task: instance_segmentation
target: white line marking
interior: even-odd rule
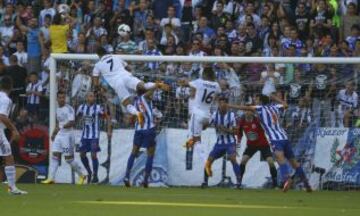
[[[238,204],[240,205],[230,204],[218,204],[194,203],[190,203],[168,202],[148,202],[126,201],[79,201],[76,203],[85,204],[89,204],[110,205],[118,205],[139,206],[161,206],[182,207],[188,207],[209,208],[226,208],[247,209],[294,209],[299,207],[276,206],[256,205],[246,205]]]

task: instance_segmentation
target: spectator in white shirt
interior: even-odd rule
[[[205,52],[201,50],[201,41],[196,39],[194,40],[193,41],[192,46],[190,52],[189,51],[189,56],[206,56],[206,54]],[[201,63],[193,63],[192,66],[192,70],[195,71],[201,71],[203,68]]]
[[[91,34],[92,32],[95,36],[97,40],[98,39],[103,35],[107,35],[108,33],[106,29],[102,26],[102,19],[99,17],[95,17],[94,20],[94,25],[93,27],[89,29],[86,35],[86,37],[89,37]]]
[[[26,67],[27,66],[28,58],[27,52],[25,52],[25,49],[23,41],[18,41],[16,45],[16,49],[17,51],[13,54],[17,56],[19,65],[23,67]]]
[[[243,16],[239,16],[238,23],[241,24],[245,24],[246,22],[246,16],[249,15],[251,16],[255,25],[256,26],[260,26],[261,22],[261,20],[259,16],[255,13],[255,8],[254,3],[250,2],[246,5],[245,14]]]
[[[212,12],[213,13],[215,14],[216,10],[216,6],[218,2],[222,2],[224,5],[223,12],[229,15],[233,15],[234,11],[234,4],[233,0],[217,0],[213,3]]]
[[[39,19],[40,25],[41,26],[43,26],[45,22],[45,19],[46,15],[50,15],[52,19],[55,16],[56,12],[56,11],[52,6],[52,4],[50,0],[45,0],[43,1],[44,7],[44,9],[40,11]]]
[[[4,50],[4,49],[1,45],[0,47],[0,57],[2,60],[4,64],[4,65],[9,66],[9,59],[6,55],[5,57]]]
[[[268,66],[267,64],[267,70],[262,72],[261,75],[261,83],[263,83],[262,94],[265,95],[269,96],[274,93],[276,92],[276,86],[280,81],[280,73],[276,71],[275,72],[275,67],[273,64],[269,64]]]
[[[175,8],[173,6],[169,6],[167,11],[168,17],[164,18],[161,19],[160,24],[160,25],[163,29],[166,24],[170,24],[175,28],[179,28],[181,25],[180,19],[176,17],[175,16],[176,12],[175,14]]]
[[[336,98],[339,105],[338,104],[337,113],[337,122],[338,126],[343,127],[345,124],[345,126],[349,126],[349,122],[352,116],[352,111],[358,107],[358,95],[355,91],[355,85],[353,81],[348,81],[346,84],[345,88],[339,91]]]
[[[1,45],[6,48],[11,41],[14,35],[14,26],[12,21],[11,20],[11,16],[9,15],[5,15],[4,20],[4,26],[0,27],[0,31]]]
[[[40,30],[42,33],[44,37],[44,43],[46,44],[50,42],[50,37],[49,28],[52,22],[52,18],[51,15],[47,14],[46,13],[44,20],[44,22],[41,28],[40,29]]]
[[[174,33],[173,28],[171,24],[166,24],[164,28],[160,42],[161,45],[165,46],[167,43],[168,37],[173,36],[175,40],[175,42],[176,46],[179,42],[179,39],[175,32]]]

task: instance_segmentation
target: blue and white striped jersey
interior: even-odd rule
[[[223,126],[226,128],[235,128],[236,126],[236,121],[234,112],[229,111],[227,112],[223,115],[221,113],[218,109],[212,116],[211,120],[211,124],[215,126],[215,127],[219,126]],[[217,138],[216,144],[223,144],[221,145],[228,144],[232,144],[236,143],[236,141],[234,133],[231,134],[229,133],[222,132],[218,130],[216,130]]]
[[[82,139],[99,139],[100,133],[100,117],[105,114],[104,108],[101,105],[97,104],[90,105],[88,104],[83,104],[79,106],[79,107],[76,114],[77,117],[81,117],[83,121]]]
[[[27,85],[26,92],[40,92],[40,94],[43,90],[42,86],[42,82],[40,81],[38,81],[38,82],[34,84],[35,83],[30,83]],[[38,96],[34,94],[31,94],[27,96],[27,104],[40,104],[40,96]]]
[[[135,130],[137,131],[142,130],[146,130],[151,129],[155,127],[154,121],[154,117],[152,101],[148,101],[145,97],[144,95],[140,96],[137,96],[135,99],[134,104],[137,110],[143,114],[144,118],[144,123],[143,128],[136,120],[135,125]]]
[[[161,56],[162,54],[159,50],[155,49],[151,50],[148,50],[144,52],[144,55],[149,56]],[[159,68],[160,62],[149,62],[145,64],[147,65],[147,67],[152,70],[155,70]]]
[[[263,127],[270,141],[288,140],[288,137],[285,131],[281,126],[280,123],[279,118],[283,109],[283,105],[279,104],[273,104],[275,105],[256,106],[256,110],[261,121]]]

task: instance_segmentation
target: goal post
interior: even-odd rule
[[[187,129],[188,125],[190,89],[181,80],[191,80],[201,77],[201,69],[207,65],[213,67],[219,84],[231,103],[255,103],[257,95],[266,93],[269,89],[267,85],[273,85],[272,93],[278,93],[289,101],[289,108],[279,119],[289,135],[289,139],[293,145],[296,156],[304,166],[306,174],[311,176],[311,181],[320,188],[329,188],[336,184],[332,181],[337,179],[338,169],[346,169],[351,166],[338,167],[339,161],[344,155],[338,155],[349,151],[345,145],[352,133],[355,137],[353,142],[359,145],[355,148],[360,148],[360,139],[355,135],[360,134],[360,107],[354,121],[357,129],[344,129],[344,125],[341,121],[345,119],[343,111],[338,113],[339,105],[336,94],[345,87],[345,83],[349,80],[354,80],[359,92],[360,57],[270,57],[194,56],[155,56],[133,55],[117,55],[128,63],[135,75],[146,82],[151,81],[162,80],[172,87],[170,92],[155,91],[153,98],[154,106],[164,115],[159,123],[159,154],[163,156],[176,154],[180,157],[168,157],[158,163],[157,175],[162,176],[166,171],[160,166],[165,163],[168,168],[166,180],[169,185],[180,186],[184,185],[193,186],[197,185],[202,173],[203,165],[198,156],[196,160],[193,172],[185,170],[184,158],[186,153],[182,147],[186,141],[188,133]],[[59,88],[64,89],[69,103],[76,109],[80,104],[85,102],[85,94],[91,90],[91,71],[98,58],[95,54],[53,54],[50,59],[50,92],[49,131],[53,132],[56,122],[56,95]],[[107,172],[111,182],[119,182],[126,163],[126,158],[132,144],[133,126],[115,94],[105,81],[100,79],[102,85],[97,98],[102,105],[107,106],[114,128],[113,143],[102,143],[106,140],[105,122],[101,120],[101,134],[100,142],[104,150],[111,149],[105,146],[115,147],[110,155],[105,153],[99,156],[102,165],[100,179]],[[268,168],[260,159],[260,155],[255,155],[256,159],[249,162],[249,170],[258,169],[253,172],[247,172],[244,177],[244,182],[251,187],[263,187],[269,178]],[[202,141],[208,148],[205,152],[211,149],[216,140],[214,128],[209,128],[202,134]],[[244,138],[237,152],[240,157],[246,146]],[[80,140],[81,125],[79,120],[74,129]],[[310,97],[299,90],[299,86],[307,90],[312,88]],[[214,173],[219,173],[219,163],[214,165]],[[226,165],[227,174],[232,175],[232,171]],[[212,185],[216,185],[219,179],[214,178]],[[242,112],[235,112],[237,118],[241,116]],[[296,76],[301,73],[302,77],[297,80]],[[116,172],[108,167],[117,167]],[[111,166],[106,163],[111,158]],[[289,82],[291,79],[299,83]],[[341,184],[336,188],[344,188]],[[335,90],[329,90],[335,85]],[[322,155],[328,155],[324,160]],[[136,178],[141,179],[140,173]],[[328,97],[325,101],[321,97]],[[327,91],[332,92],[330,97]],[[360,188],[360,179],[357,184]],[[325,68],[327,72],[320,71]],[[289,73],[292,78],[288,78]]]

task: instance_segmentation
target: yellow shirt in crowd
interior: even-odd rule
[[[69,25],[51,25],[49,29],[51,44],[51,52],[54,53],[64,53],[68,52],[67,45],[67,36],[69,29]]]

